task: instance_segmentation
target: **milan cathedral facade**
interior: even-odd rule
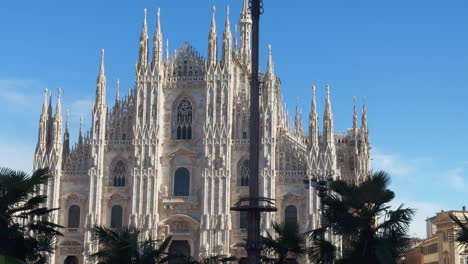
[[[125,96],[120,96],[117,82],[115,105],[110,108],[106,103],[106,81],[103,50],[97,83],[95,103],[92,109],[92,124],[89,132],[84,133],[80,127],[77,143],[70,147],[70,135],[67,116],[63,135],[62,109],[59,91],[54,114],[50,94],[46,91],[39,126],[38,142],[34,158],[34,168],[50,167],[54,176],[40,192],[48,196],[47,207],[61,209],[53,213],[52,220],[63,226],[64,236],[58,239],[56,252],[51,258],[51,263],[94,263],[88,256],[98,248],[91,238],[90,228],[97,225],[118,229],[123,226],[138,226],[147,235],[161,239],[171,234],[173,238],[170,250],[178,249],[198,258],[218,254],[246,256],[242,244],[246,236],[247,219],[246,214],[229,210],[238,200],[248,195],[249,161],[250,42],[251,21],[245,0],[240,14],[239,31],[231,32],[228,8],[221,46],[217,42],[217,33],[214,8],[208,40],[208,54],[206,60],[187,43],[170,56],[167,45],[164,53],[159,10],[155,33],[151,41],[147,31],[146,13],[140,38],[135,85]],[[303,132],[300,110],[296,110],[295,121],[291,123],[282,99],[280,78],[275,76],[270,46],[266,72],[260,75],[261,90],[260,99],[261,118],[260,191],[261,196],[275,199],[277,211],[262,215],[262,231],[270,230],[273,222],[296,221],[303,232],[315,228],[320,224],[319,198],[314,188],[304,188],[304,179],[326,174],[350,182],[359,182],[370,170],[370,148],[365,105],[363,106],[360,126],[355,104],[352,127],[344,133],[334,132],[332,110],[328,86],[321,132],[319,126],[314,87],[308,124],[308,135]]]

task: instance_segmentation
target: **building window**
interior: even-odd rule
[[[190,172],[185,168],[180,168],[176,170],[174,177],[174,196],[189,196],[190,190]]]
[[[295,206],[291,205],[287,207],[286,206],[285,213],[285,223],[297,223],[297,208]]]
[[[240,211],[239,214],[239,228],[243,229],[246,228],[247,228],[248,222],[248,215],[247,211]]]
[[[126,167],[123,161],[122,160],[118,160],[120,161],[117,161],[112,171],[112,185],[115,186],[125,186],[125,183]]]
[[[180,101],[178,107],[177,105],[176,126],[176,139],[186,140],[188,139],[192,139],[192,105],[188,99],[184,97],[184,99]]]
[[[69,209],[68,218],[68,228],[79,228],[80,222],[80,207],[76,205],[72,205]]]
[[[122,227],[123,209],[120,205],[116,205],[112,207],[111,212],[111,228],[120,228]]]
[[[241,186],[249,186],[249,182],[250,170],[249,160],[241,160],[238,167],[238,185]]]

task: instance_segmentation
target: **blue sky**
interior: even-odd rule
[[[331,0],[327,1],[307,0],[279,1],[264,0],[265,12],[261,19],[261,69],[265,69],[267,44],[272,43],[276,74],[281,77],[285,102],[293,114],[297,95],[305,123],[310,109],[311,84],[317,84],[320,110],[324,107],[325,84],[330,83],[336,130],[343,131],[352,125],[353,96],[367,97],[368,116],[373,150],[373,169],[386,169],[393,177],[392,187],[397,193],[396,203],[404,203],[419,210],[410,232],[425,236],[424,219],[442,209],[458,209],[467,203],[466,196],[468,185],[468,117],[468,33],[467,0],[411,0],[378,1],[368,0]],[[105,48],[108,86],[107,100],[111,105],[115,97],[115,81],[120,77],[122,90],[133,87],[134,70],[144,7],[148,8],[149,30],[153,34],[157,7],[161,7],[164,38],[170,38],[171,53],[186,40],[205,55],[212,4],[217,6],[218,33],[223,30],[226,5],[231,5],[231,23],[237,22],[242,0],[181,0],[95,1],[29,0],[25,1],[3,1],[0,5],[0,100],[2,114],[0,118],[0,165],[26,170],[31,169],[44,87],[54,90],[54,99],[57,87],[63,88],[63,109],[70,108],[72,136],[76,140],[79,116],[84,115],[86,128],[89,121],[99,63],[100,48]]]

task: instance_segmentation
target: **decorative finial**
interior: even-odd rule
[[[216,8],[214,5],[212,8],[212,15],[211,28],[211,32],[215,32],[216,30],[216,23],[215,18]]]
[[[147,15],[147,10],[148,9],[144,8],[144,22],[146,25]]]
[[[105,50],[103,49],[101,49],[101,60],[100,71],[100,75],[103,75],[104,73],[104,66]]]
[[[68,133],[69,129],[69,108],[67,108],[66,113],[66,130]]]
[[[116,88],[116,101],[119,101],[120,96],[119,93],[120,87],[120,83],[119,79],[117,79]]]
[[[58,100],[62,99],[61,98],[61,92],[62,94],[61,88],[58,88]]]
[[[169,38],[167,38],[166,41],[166,61],[169,61]]]
[[[157,11],[157,17],[159,23],[160,20],[160,8],[158,8]]]
[[[313,97],[315,100],[316,90],[316,85],[314,84],[313,83],[312,88]]]
[[[228,4],[226,8],[226,14],[228,18],[230,14],[230,8]]]

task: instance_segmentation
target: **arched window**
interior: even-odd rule
[[[239,162],[238,169],[238,185],[241,186],[249,186],[249,182],[250,170],[249,160],[242,160]]]
[[[80,222],[80,207],[76,205],[72,205],[69,209],[68,218],[68,228],[79,228]]]
[[[240,211],[239,214],[239,228],[243,229],[249,227],[247,226],[248,224],[248,215],[247,211]]]
[[[192,105],[188,99],[184,97],[184,99],[180,101],[177,107],[176,111],[176,139],[184,139],[182,140],[192,139]]]
[[[125,178],[127,170],[125,165],[123,161],[122,160],[118,160],[120,161],[117,161],[112,171],[112,185],[115,186],[125,186]]]
[[[291,205],[287,207],[286,206],[285,213],[285,223],[297,223],[297,208],[295,206]]]
[[[176,170],[174,178],[174,196],[189,196],[190,190],[190,172],[185,168],[180,168]]]
[[[120,228],[122,227],[123,209],[120,205],[116,205],[112,207],[111,212],[111,228]]]

